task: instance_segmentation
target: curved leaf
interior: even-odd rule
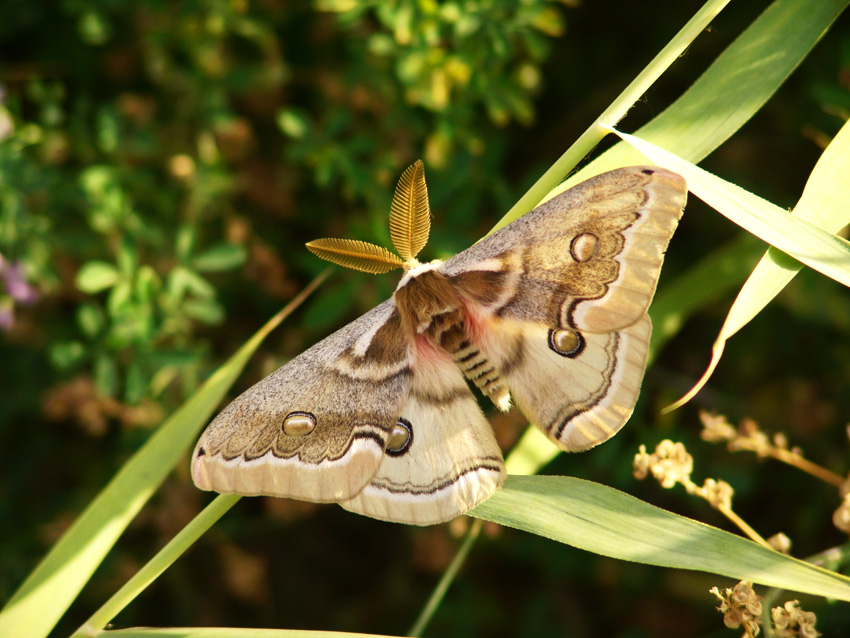
[[[763,547],[749,540],[658,508],[610,487],[577,478],[558,476],[509,476],[501,490],[467,514],[503,525],[529,532],[598,554],[624,560],[659,566],[702,571],[795,591],[850,601],[850,578]]]

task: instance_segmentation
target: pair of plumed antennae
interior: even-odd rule
[[[399,179],[392,201],[389,221],[391,238],[398,255],[378,245],[356,240],[332,238],[319,239],[307,243],[306,247],[319,257],[338,265],[375,274],[383,274],[401,266],[406,271],[418,264],[416,257],[428,240],[430,228],[430,210],[423,161],[418,161],[407,168]]]

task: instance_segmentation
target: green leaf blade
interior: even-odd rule
[[[114,286],[120,276],[118,269],[113,265],[107,262],[94,260],[86,263],[81,267],[76,276],[75,282],[78,289],[89,294],[95,294]]]
[[[42,637],[47,635],[77,596],[94,571],[132,520],[197,438],[200,432],[248,361],[267,335],[326,278],[326,270],[285,308],[271,319],[204,383],[148,440],[121,468],[85,510],[66,531],[0,611],[0,636]]]
[[[468,513],[473,516],[532,533],[594,553],[618,559],[670,568],[696,570],[850,602],[850,578],[766,548],[746,539],[661,509],[607,486],[571,477],[551,476],[509,476],[504,486],[494,496]]]

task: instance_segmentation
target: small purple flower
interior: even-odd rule
[[[0,329],[10,330],[14,322],[14,309],[15,303],[26,305],[34,304],[38,297],[38,293],[35,287],[27,283],[24,277],[23,266],[20,262],[9,263],[0,253],[0,279],[4,281],[6,292],[6,299],[0,299]]]
[[[3,279],[5,283],[7,293],[17,302],[28,306],[37,300],[38,296],[37,290],[25,281],[22,264],[19,261],[9,265],[0,255],[0,275]]]

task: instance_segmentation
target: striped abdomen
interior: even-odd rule
[[[506,409],[509,401],[509,393],[500,376],[499,372],[480,350],[478,346],[469,339],[465,326],[465,317],[461,308],[441,313],[433,317],[428,331],[432,337],[444,350],[450,354],[467,379],[473,383],[501,409]]]

